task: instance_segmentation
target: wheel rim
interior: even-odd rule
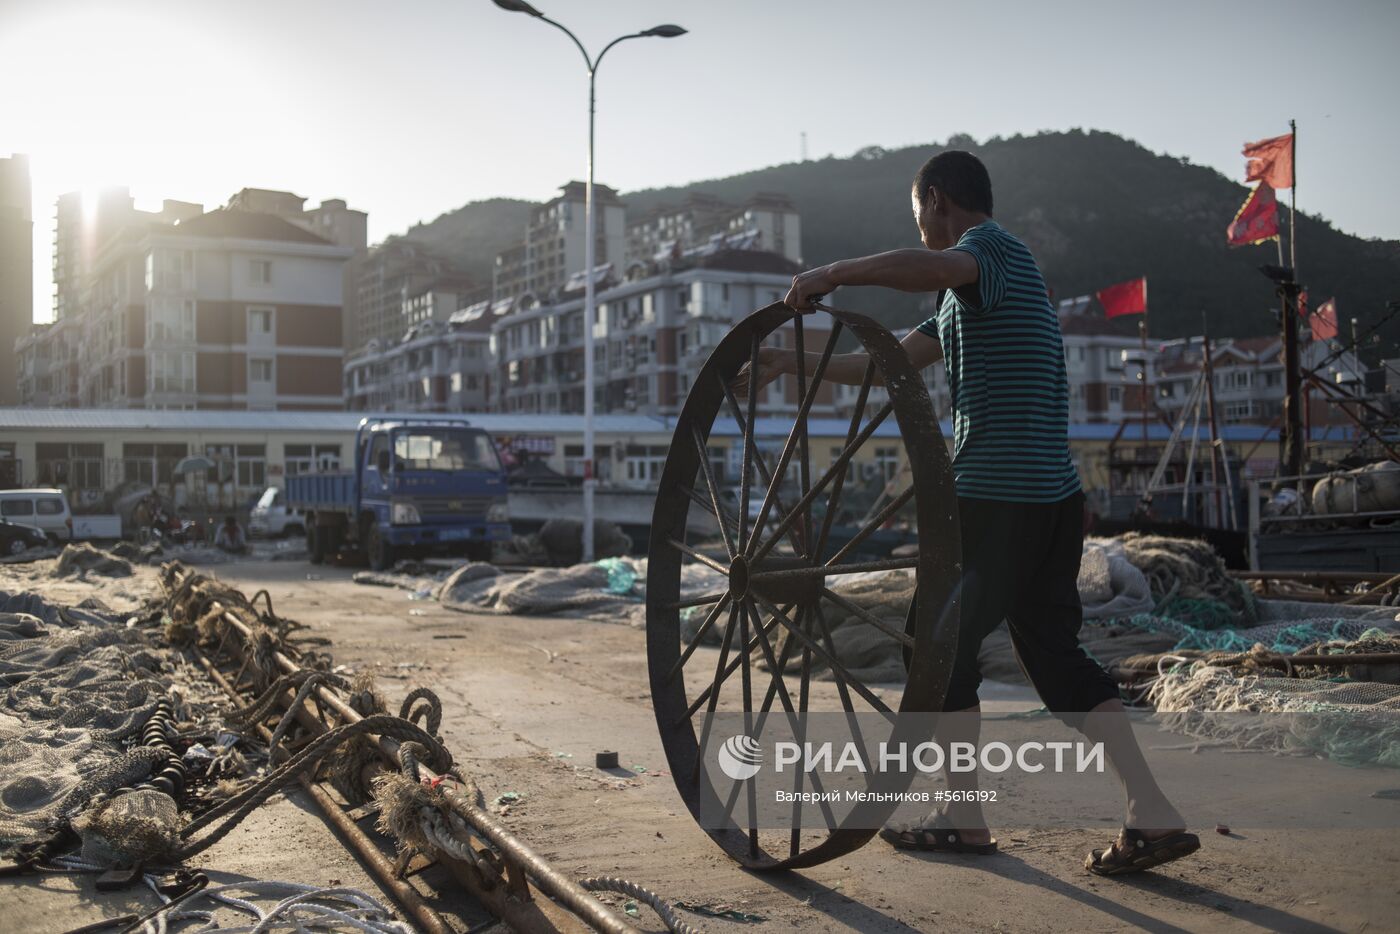
[[[792,334],[796,346],[805,346],[803,317],[777,302],[743,319],[717,346],[702,369],[682,409],[661,478],[653,520],[647,583],[648,662],[655,713],[674,783],[697,822],[704,794],[733,803],[740,782],[721,790],[709,785],[700,761],[711,748],[703,724],[739,672],[735,710],[761,717],[817,712],[820,693],[812,686],[812,661],[822,662],[835,679],[842,710],[893,712],[888,703],[839,663],[826,616],[833,605],[909,648],[908,678],[898,696],[898,712],[941,710],[955,649],[960,548],[951,463],[926,390],[895,337],[866,316],[832,310],[831,330],[819,363],[809,375],[802,364],[796,377],[798,406],[776,461],[766,458],[756,445],[755,420],[766,418],[752,397],[743,404],[726,389],[730,380],[780,328]],[[706,831],[731,857],[756,870],[813,866],[865,844],[895,805],[860,805],[841,826],[829,822],[825,832],[769,831],[734,826]],[[910,483],[844,545],[835,548],[829,538],[849,473],[845,467],[892,414],[907,449]],[[843,331],[852,334],[872,357],[841,450],[828,470],[812,471],[807,424],[827,364]],[[911,568],[927,597],[910,608],[908,634],[855,607],[832,591],[828,578],[860,569]],[[938,544],[907,560],[871,562],[850,558],[857,545],[910,503],[920,540]],[[712,427],[723,418],[738,426],[742,457],[738,515],[725,508],[707,447]],[[727,583],[700,598],[680,599],[681,564],[688,558],[726,576]],[[723,548],[708,554],[686,542],[687,519],[693,504],[716,520]],[[713,674],[696,659],[703,636],[722,629],[723,635]],[[691,644],[682,644],[679,611],[688,606],[706,614]],[[763,701],[754,702],[755,650],[769,670]],[[882,405],[868,405],[874,376],[881,376],[890,400]],[[790,479],[797,482],[797,499],[787,502],[780,488]],[[794,680],[789,672],[793,650],[801,650],[800,674]],[[908,779],[886,776],[879,780],[886,789]],[[811,507],[825,499],[825,517],[815,518]],[[890,739],[898,739],[902,726],[894,718]],[[778,653],[769,637],[785,635]],[[750,502],[759,502],[757,514],[750,520]]]

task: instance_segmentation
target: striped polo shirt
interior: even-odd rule
[[[1062,336],[1040,272],[1028,247],[991,219],[967,230],[952,249],[968,253],[978,262],[978,282],[956,291],[947,291],[936,315],[918,326],[921,331],[938,339],[943,349],[954,413],[954,470],[958,496],[978,499],[1030,503],[1056,503],[1081,490],[1068,447],[1068,393]]]

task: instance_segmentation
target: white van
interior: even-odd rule
[[[264,537],[299,536],[305,534],[305,523],[302,514],[296,510],[288,510],[282,489],[275,487],[268,487],[251,511],[249,526],[250,534],[254,537]]]
[[[37,489],[0,490],[0,515],[14,523],[33,526],[43,530],[53,541],[67,541],[73,539],[73,518],[64,494],[60,489],[41,488]]]

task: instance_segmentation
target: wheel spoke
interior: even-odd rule
[[[799,485],[803,497],[810,491],[810,444],[807,415],[803,414],[799,419],[802,433],[799,440]],[[794,337],[797,353],[797,378],[799,398],[806,398],[806,354],[803,315],[799,314],[793,318]],[[812,542],[811,510],[810,503],[804,512],[801,540],[810,547]],[[816,560],[815,551],[806,555],[811,560]]]
[[[711,500],[690,487],[680,486],[686,495],[710,514],[716,516],[717,521],[721,521],[720,516],[716,514]],[[723,520],[727,520],[731,531],[737,532],[738,522],[737,517],[725,510],[722,514]],[[726,535],[726,549],[731,544]]]
[[[884,713],[891,713],[890,708],[876,695],[857,679],[836,659],[834,650],[830,652],[811,639],[780,611],[759,597],[759,602],[763,604],[766,611],[772,614],[791,634],[797,638],[830,668],[834,677],[843,680],[874,708]]]
[[[672,537],[668,537],[667,542],[680,551],[723,575],[728,576],[730,569],[718,561],[679,541]]]
[[[715,603],[723,599],[728,595],[728,590],[718,593],[710,593],[697,597],[687,598],[666,605],[667,610],[682,609],[697,606],[702,606]]]
[[[731,559],[737,554],[735,543],[731,538],[723,520],[719,518],[723,513],[718,487],[713,474],[713,468],[709,459],[707,446],[701,435],[698,425],[693,425],[693,438],[701,463],[701,468],[710,496],[714,512],[718,522],[727,552]]]
[[[770,571],[753,572],[750,579],[752,583],[802,579],[814,577],[824,578],[829,576],[917,568],[919,561],[918,555],[872,561],[832,565],[807,566]]]
[[[756,561],[766,555],[779,539],[796,520],[800,514],[797,510],[805,508],[834,478],[849,462],[856,452],[893,410],[892,403],[887,402],[875,415],[860,433],[852,444],[846,447],[836,461],[796,506],[794,511],[787,514],[774,533],[752,556],[751,560]]]
[[[773,676],[756,721],[748,732],[752,736],[761,733],[775,696],[779,697],[796,741],[800,744],[805,740],[805,724],[799,719],[781,674],[794,640],[786,640],[780,659],[776,659],[766,630],[758,621],[758,609],[750,599],[747,603],[747,609],[754,614],[756,639]],[[732,814],[740,783],[735,781],[726,804],[726,815]],[[829,827],[835,826],[835,819],[827,802],[821,801],[821,809]],[[813,787],[819,793],[822,789],[822,784],[818,775],[814,773],[812,777]],[[752,814],[754,808],[752,798],[750,804]],[[803,617],[799,607],[799,620]],[[795,771],[800,775],[802,769]]]
[[[721,379],[720,384],[735,421],[742,432],[747,424],[737,400],[726,382]],[[772,484],[773,475],[761,450],[755,448],[755,463],[763,477],[766,484]],[[803,545],[798,539],[795,531],[790,529],[787,533],[795,553],[800,554],[804,553]],[[775,496],[775,504],[781,513],[786,513],[786,509],[780,496]]]
[[[757,398],[758,390],[754,382],[757,378],[759,370],[760,337],[755,333],[751,342],[750,365],[750,382],[747,401],[747,417],[743,426],[741,466],[741,484],[739,518],[740,522],[740,534],[736,553],[748,554],[747,528],[753,458]],[[757,527],[754,534],[758,534]]]
[[[881,632],[912,649],[915,644],[915,639],[902,631],[891,626],[865,609],[827,588],[823,588],[821,595],[840,608],[852,614]]]
[[[749,644],[750,604],[746,602],[739,610],[741,643],[745,648],[741,656],[741,688],[744,717],[744,733],[751,738],[754,734],[752,698],[752,667],[751,650],[747,648]],[[756,789],[752,781],[746,781],[749,823],[749,849],[751,857],[757,857],[759,850],[758,843],[756,793]]]
[[[668,681],[676,677],[696,650],[702,644],[703,639],[730,601],[731,595],[727,590],[725,595],[711,610],[667,675]]]
[[[724,681],[719,675],[724,671],[736,623],[736,604],[731,602],[729,619],[726,626],[716,667],[716,677],[707,691],[707,695],[704,699],[698,700],[694,706],[687,714],[685,719],[689,719],[697,708],[707,699],[709,703],[708,713],[713,714],[719,698],[719,688]],[[707,715],[703,723],[696,759],[694,763],[691,778],[692,785],[698,780],[699,772],[704,758],[713,718]]]
[[[836,565],[841,559],[881,527],[912,499],[914,494],[914,489],[912,484],[894,498],[868,523],[854,536],[827,562],[828,566]]]
[[[696,712],[710,700],[717,695],[718,689],[739,666],[740,660],[737,656],[716,669],[716,679],[700,693],[676,722],[678,725],[692,718]],[[777,619],[772,619],[763,627],[765,634],[771,632],[777,625]],[[756,636],[745,646],[745,651],[750,652],[758,646]],[[739,602],[733,602],[731,606],[731,612],[738,606]],[[709,712],[713,712],[712,706]]]
[[[827,542],[832,525],[839,510],[840,499],[849,470],[843,470],[835,480],[828,501],[817,543],[811,555],[813,561],[820,562]],[[871,358],[865,371],[855,407],[851,419],[845,443],[848,447],[857,435],[863,417],[876,368],[874,359]]]
[[[806,434],[805,427],[807,414],[813,404],[827,365],[834,350],[841,328],[840,322],[835,322],[823,353],[813,374],[812,382],[803,394],[797,416],[785,442],[760,508],[755,525],[755,536],[749,540],[745,553],[751,555],[757,546],[758,534],[766,521],[779,487],[784,478],[792,456],[800,439],[805,442]],[[802,361],[806,354],[799,349],[798,360]],[[807,506],[804,510],[810,508],[810,501],[804,496]]]

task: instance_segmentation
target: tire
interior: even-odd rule
[[[281,537],[290,538],[306,534],[307,530],[303,525],[299,524],[290,525],[284,528],[283,532]]]
[[[12,556],[17,556],[22,554],[27,550],[27,546],[23,539],[19,538],[15,538],[8,544],[7,549],[8,553]]]
[[[382,571],[391,568],[395,562],[394,547],[384,540],[383,534],[376,524],[370,524],[366,530],[364,538],[364,552],[370,568],[376,571]]]
[[[490,562],[493,556],[493,547],[491,542],[481,542],[467,544],[464,550],[465,555],[470,561],[477,562]]]
[[[325,530],[312,524],[306,528],[306,540],[309,559],[312,564],[319,565],[325,563],[326,553]]]

